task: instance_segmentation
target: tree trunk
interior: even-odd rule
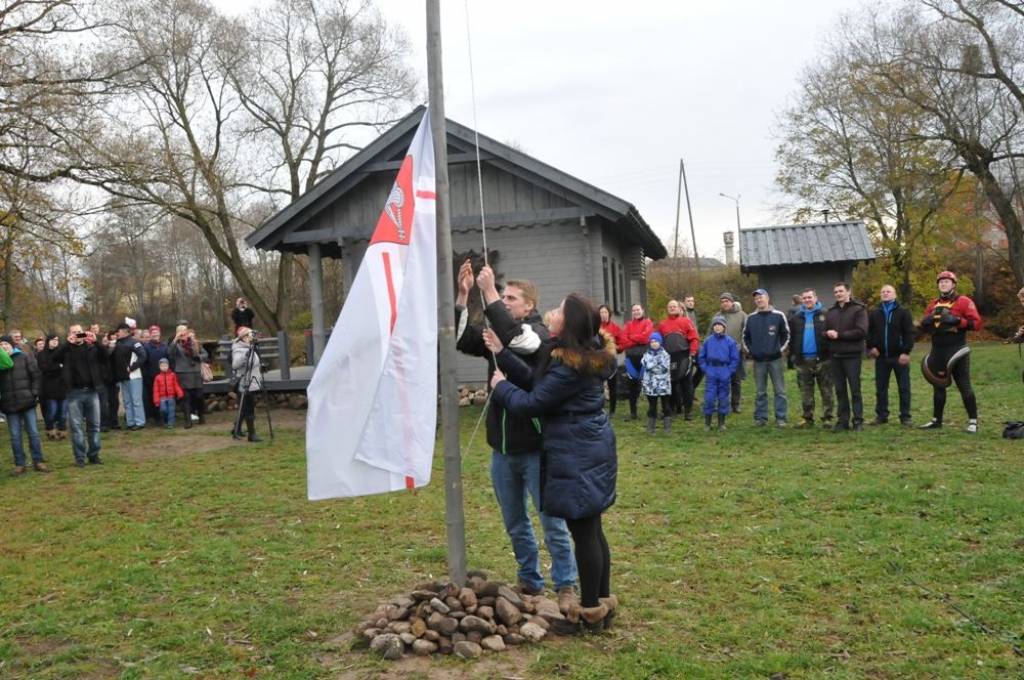
[[[1008,244],[1009,260],[1017,286],[1024,286],[1024,231],[1020,217],[1016,212],[1011,197],[1007,195],[997,179],[991,171],[989,164],[980,160],[968,164],[969,169],[980,179],[986,196],[999,217],[1005,229]]]

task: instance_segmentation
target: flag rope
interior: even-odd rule
[[[485,266],[489,266],[489,260],[487,244],[486,223],[482,177],[482,167],[479,140],[476,99],[475,94],[475,80],[471,34],[471,26],[469,10],[469,0],[465,0],[464,5],[465,10],[467,43],[473,123],[475,156],[478,186],[478,199],[480,211],[481,228],[483,247],[483,257]],[[488,384],[486,400],[468,441],[462,453],[467,453],[471,448],[479,429],[481,423],[486,415],[493,392]],[[483,297],[482,291],[480,291],[482,308],[486,309],[486,302]],[[496,356],[491,352],[495,367],[497,367]],[[484,326],[488,327],[486,315],[484,315]]]

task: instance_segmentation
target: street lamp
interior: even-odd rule
[[[739,232],[741,228],[740,217],[740,209],[739,204],[741,195],[733,196],[720,192],[718,196],[724,197],[733,201],[734,201],[736,210],[736,216],[737,232]]]

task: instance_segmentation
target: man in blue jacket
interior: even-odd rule
[[[815,289],[807,288],[800,294],[801,306],[790,314],[789,321],[793,340],[790,352],[796,370],[801,396],[803,417],[796,427],[814,427],[815,385],[819,389],[823,408],[821,422],[823,427],[831,427],[834,405],[834,395],[828,344],[825,334],[825,311],[817,297]]]
[[[785,393],[784,376],[785,364],[782,357],[789,343],[789,328],[785,314],[771,306],[768,291],[760,287],[752,293],[756,309],[747,316],[743,332],[743,349],[752,357],[756,390],[754,418],[756,426],[766,426],[768,419],[767,381],[770,375],[773,387],[776,427],[784,428],[787,424],[788,401]]]
[[[869,327],[867,343],[869,355],[875,359],[876,417],[869,425],[881,425],[889,422],[889,396],[888,391],[890,374],[895,374],[899,397],[900,423],[904,426],[911,426],[911,399],[910,354],[913,348],[916,332],[915,323],[910,311],[899,304],[894,286],[884,285],[880,291],[881,302],[869,315]]]

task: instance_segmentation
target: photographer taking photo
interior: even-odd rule
[[[67,388],[66,396],[72,447],[76,466],[84,467],[86,460],[91,464],[102,464],[99,455],[101,447],[100,434],[101,423],[100,419],[101,411],[99,393],[103,385],[101,367],[108,357],[103,354],[109,350],[102,350],[96,346],[96,336],[90,332],[83,332],[81,324],[74,324],[69,327],[67,342],[60,344],[54,352],[54,360],[62,364],[65,384]]]
[[[239,413],[232,435],[237,441],[242,438],[241,423],[244,419],[247,431],[247,439],[251,442],[262,441],[255,433],[255,393],[262,389],[263,379],[255,332],[248,327],[242,326],[237,329],[237,338],[232,345],[232,368],[237,381],[236,390],[239,396]]]

